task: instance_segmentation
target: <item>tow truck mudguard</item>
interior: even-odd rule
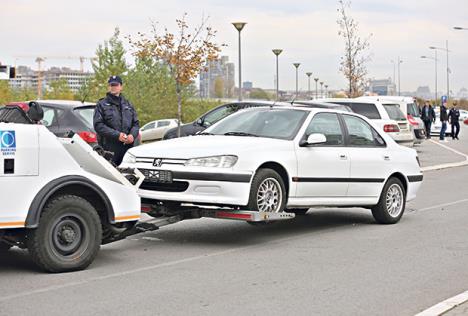
[[[42,210],[49,199],[52,196],[61,189],[70,185],[79,185],[90,189],[100,197],[104,204],[108,217],[109,223],[115,223],[115,217],[112,205],[109,199],[102,189],[93,182],[85,177],[76,175],[77,176],[65,176],[51,181],[41,189],[35,197],[29,209],[25,224],[26,228],[37,228],[38,226]]]

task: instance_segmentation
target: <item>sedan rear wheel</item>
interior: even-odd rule
[[[379,203],[372,208],[372,213],[375,219],[378,223],[385,224],[393,224],[398,222],[402,216],[405,210],[406,194],[405,189],[402,183],[399,179],[393,177],[388,180],[383,189],[379,201]]]

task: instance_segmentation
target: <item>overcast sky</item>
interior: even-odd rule
[[[234,21],[244,21],[248,23],[242,33],[243,65],[243,79],[251,81],[258,87],[274,88],[275,60],[271,48],[281,48],[285,50],[280,57],[280,84],[282,89],[295,89],[295,75],[293,62],[300,62],[300,90],[307,90],[307,79],[305,72],[310,71],[334,89],[343,88],[347,85],[339,70],[339,60],[345,45],[337,33],[338,1],[312,0],[242,0],[232,1],[210,0],[185,1],[179,0],[164,1],[156,0],[82,0],[78,1],[42,0],[0,0],[0,62],[12,64],[27,64],[35,67],[34,58],[15,58],[15,56],[93,56],[97,45],[110,37],[115,27],[119,27],[124,36],[149,31],[151,19],[173,30],[175,26],[175,20],[187,11],[191,25],[198,23],[203,15],[208,16],[210,25],[218,31],[217,41],[229,45],[221,52],[237,64],[237,32],[230,23]],[[427,85],[434,91],[434,61],[419,58],[423,55],[433,56],[434,52],[428,49],[429,46],[445,46],[445,40],[449,40],[451,76],[451,90],[456,93],[462,87],[468,87],[468,31],[454,31],[453,26],[468,26],[468,0],[462,0],[353,0],[350,13],[359,23],[360,34],[364,37],[372,33],[369,52],[373,59],[368,65],[369,77],[378,79],[393,77],[393,66],[391,62],[401,56],[401,91],[414,91],[418,86]],[[439,91],[446,91],[446,58],[440,51],[439,80]],[[44,66],[62,65],[79,69],[79,61],[48,59]]]

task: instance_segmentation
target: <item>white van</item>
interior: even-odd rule
[[[358,99],[368,99],[380,101],[384,104],[393,103],[398,105],[403,113],[406,114],[407,119],[413,129],[415,136],[415,143],[420,144],[426,138],[426,134],[424,122],[422,121],[419,108],[415,102],[414,98],[410,97],[398,96],[365,96]]]
[[[411,146],[414,144],[414,134],[406,116],[400,109],[398,104],[394,103],[386,103],[384,104],[380,101],[371,99],[359,98],[352,99],[348,98],[329,98],[325,99],[318,99],[317,101],[322,102],[345,105],[351,108],[354,112],[365,116],[375,122],[378,126],[398,143],[402,145]]]

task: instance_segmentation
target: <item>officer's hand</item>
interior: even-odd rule
[[[127,140],[127,135],[123,134],[125,133],[120,133],[119,136],[119,141],[123,143],[125,143]]]
[[[134,138],[133,135],[129,134],[128,136],[127,134],[127,139],[125,143],[127,144],[131,144],[134,142]]]

